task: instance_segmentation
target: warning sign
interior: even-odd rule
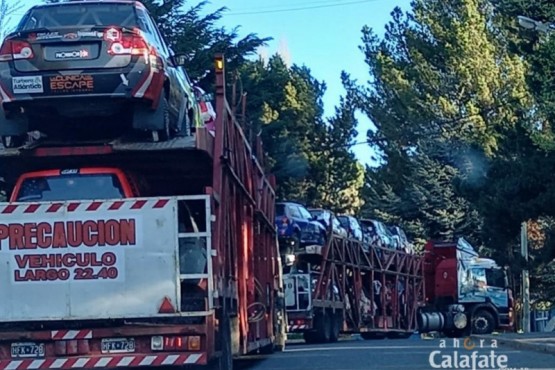
[[[5,321],[88,319],[137,317],[151,317],[158,314],[159,307],[165,296],[177,303],[179,287],[177,200],[153,198],[148,200],[136,199],[95,201],[20,203],[0,203],[0,303],[0,317]]]
[[[118,266],[118,255],[125,253],[117,249],[136,246],[138,237],[136,228],[137,220],[133,218],[125,219],[60,221],[51,223],[47,222],[35,223],[0,223],[0,250],[6,248],[12,252],[13,259],[9,262],[13,269],[13,282],[53,281],[110,279],[114,280],[121,276]],[[63,249],[72,249],[67,252]]]

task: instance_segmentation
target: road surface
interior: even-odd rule
[[[433,370],[435,363],[435,368],[450,369],[472,369],[472,362],[476,365],[473,369],[499,369],[501,365],[506,365],[507,369],[534,370],[555,369],[555,355],[513,349],[490,341],[481,342],[469,339],[465,343],[463,337],[458,344],[451,339],[444,339],[423,340],[418,337],[408,339],[400,340],[377,340],[371,341],[353,340],[343,341],[333,344],[312,345],[298,344],[288,344],[285,351],[268,356],[246,360],[241,360],[238,364],[240,370],[307,370],[311,369],[326,370],[409,370]],[[464,366],[467,360],[469,367]],[[472,352],[477,352],[473,357]],[[443,362],[444,366],[438,367]]]

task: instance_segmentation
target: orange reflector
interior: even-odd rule
[[[215,67],[217,71],[219,71],[223,70],[224,66],[224,62],[223,59],[219,58],[215,60]]]
[[[188,339],[188,350],[200,350],[201,348],[200,336],[190,336]]]
[[[168,297],[165,297],[159,309],[159,313],[174,313],[176,312],[175,308]]]

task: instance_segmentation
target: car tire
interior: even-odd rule
[[[6,148],[14,148],[21,147],[24,143],[24,137],[22,136],[18,136],[12,135],[14,136],[2,136],[1,138],[3,147]]]
[[[167,98],[168,97],[164,96],[161,99],[160,104],[162,104],[163,114],[163,128],[162,130],[158,130],[158,135],[159,141],[167,141],[171,139],[171,133],[170,129],[171,125],[171,115],[169,109]]]

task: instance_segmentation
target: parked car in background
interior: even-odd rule
[[[381,247],[389,248],[391,249],[395,248],[395,243],[390,233],[382,222],[376,220],[368,219],[364,219],[360,221],[363,226],[363,230],[365,237],[365,242],[371,244],[375,244]]]
[[[299,248],[309,244],[321,245],[325,244],[326,230],[322,223],[315,221],[313,216],[303,205],[293,202],[280,202],[275,205],[276,214],[275,221],[278,233],[278,239],[281,247],[286,249],[285,253],[290,254]]]
[[[363,241],[363,237],[362,228],[358,221],[355,217],[348,215],[338,215],[337,217],[340,222],[342,227],[346,229],[348,237],[356,240]]]
[[[331,211],[323,209],[319,209],[309,208],[308,210],[316,221],[319,221],[328,231],[330,228],[330,224],[332,227],[333,234],[338,236],[347,237],[347,232],[345,228],[343,228],[339,220]]]
[[[7,35],[0,49],[0,88],[2,95],[0,114],[0,136],[5,147],[21,146],[30,131],[39,131],[49,136],[60,129],[56,125],[63,121],[71,128],[82,126],[82,116],[103,117],[92,121],[97,132],[104,130],[99,124],[111,117],[109,128],[132,129],[151,132],[154,141],[163,141],[188,130],[194,117],[200,116],[193,89],[183,71],[184,58],[174,54],[164,39],[147,9],[138,1],[69,1],[32,6],[25,14],[13,32]]]
[[[413,244],[409,241],[403,229],[402,229],[398,226],[390,226],[389,229],[390,233],[392,234],[394,238],[398,240],[398,244],[397,248],[403,250],[407,253],[413,254],[412,253],[414,252],[414,248]]]

